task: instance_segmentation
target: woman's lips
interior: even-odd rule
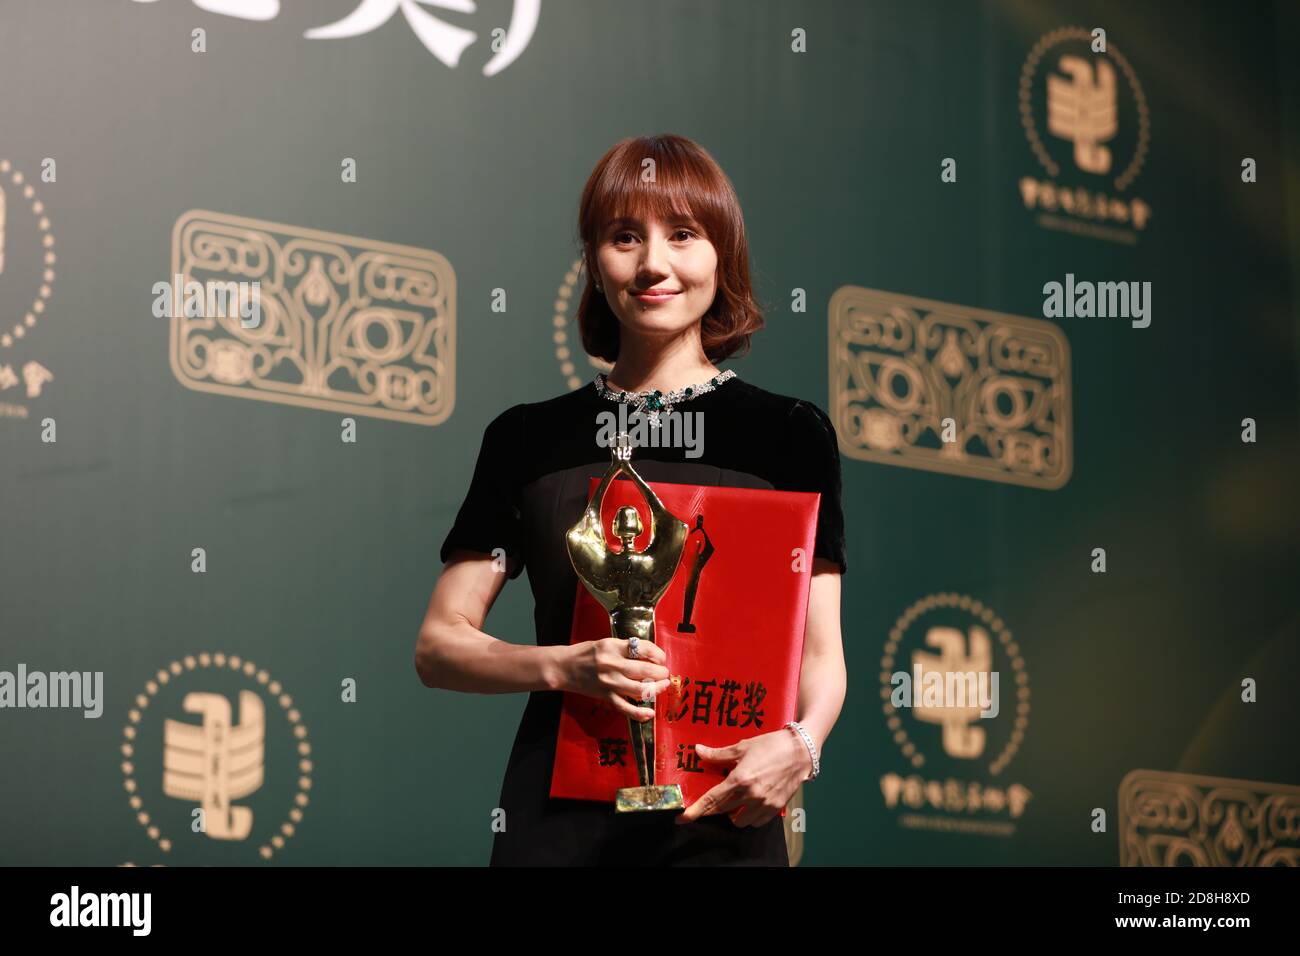
[[[667,300],[680,293],[673,291],[668,292],[648,292],[636,294],[635,297],[640,300],[646,302],[661,302]]]

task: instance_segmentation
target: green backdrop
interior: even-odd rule
[[[493,29],[508,27],[515,4],[483,0],[474,15],[423,7],[357,35],[324,40],[303,34],[349,15],[358,0],[284,0],[266,20],[211,12],[187,0],[6,3],[0,14],[0,157],[7,203],[0,321],[24,327],[1,351],[0,401],[0,669],[103,671],[104,716],[90,721],[74,710],[0,709],[0,862],[12,864],[245,863],[312,864],[482,864],[522,696],[472,696],[425,689],[412,668],[415,636],[440,567],[437,552],[465,493],[485,424],[509,405],[552,397],[596,372],[583,357],[566,373],[556,336],[570,336],[577,197],[596,159],[621,137],[667,131],[696,138],[732,177],[746,215],[755,285],[769,322],[748,358],[727,364],[761,387],[832,406],[828,303],[846,285],[1041,320],[1043,283],[1065,277],[1152,282],[1153,324],[1138,330],[1122,319],[1054,319],[1069,346],[1072,472],[1056,490],[862,459],[841,446],[849,565],[841,610],[850,690],[816,782],[807,786],[801,864],[1120,863],[1125,812],[1120,783],[1133,770],[1175,774],[1246,781],[1261,801],[1297,785],[1297,530],[1300,192],[1294,4],[629,2],[542,2],[535,31],[514,62],[488,76]],[[195,209],[437,252],[455,273],[454,338],[444,352],[445,418],[431,426],[356,414],[356,442],[340,441],[342,412],[187,389],[169,365],[169,320],[151,315],[153,283],[170,279],[174,224]],[[944,752],[936,724],[905,725],[927,764],[917,771],[881,713],[881,660],[892,628],[914,603],[944,593],[977,598],[1013,632],[1032,702],[1014,754],[1000,771]],[[1035,155],[1020,112],[1019,82],[1035,43],[1064,26],[1102,27],[1133,72],[1119,71],[1117,162],[1145,154],[1122,198],[1146,203],[1150,220],[1120,240],[1045,226],[1020,191],[1023,177],[1098,190],[1107,178],[1063,165],[1054,178]],[[251,796],[252,834],[233,841],[190,832],[191,801],[162,794],[162,719],[185,720],[184,693],[223,694],[235,708],[241,687],[266,702],[265,779]],[[916,773],[926,780],[1023,786],[1032,796],[1019,814],[888,805],[881,778]],[[532,642],[531,596],[521,578],[506,586],[486,629],[507,641]],[[452,67],[420,42],[421,12],[476,36]],[[1011,822],[1009,833],[968,832],[904,816]],[[1028,96],[1049,154],[1069,157],[1042,129],[1046,88],[1039,72]],[[231,666],[197,661],[207,651],[254,663],[253,676]],[[1014,711],[1008,700],[987,745],[1007,742]],[[53,375],[31,396],[24,370],[33,362]],[[1257,182],[1241,181],[1242,157],[1257,160]],[[943,158],[957,160],[957,182],[941,181]],[[1242,443],[1244,417],[1256,419],[1258,441]],[[1240,701],[1245,677],[1257,681],[1257,702]],[[1106,548],[1107,573],[1090,570],[1096,547]],[[192,571],[192,549],[206,549],[206,572]],[[193,29],[206,29],[206,52],[193,52]]]

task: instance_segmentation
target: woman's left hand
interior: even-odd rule
[[[726,775],[725,779],[712,788],[677,816],[677,825],[689,823],[705,815],[728,813],[736,826],[762,826],[777,816],[812,770],[811,756],[803,742],[787,728],[743,740],[721,749],[697,744],[696,749],[701,759]]]

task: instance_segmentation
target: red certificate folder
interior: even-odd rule
[[[820,494],[814,493],[646,482],[668,510],[691,528],[678,569],[655,610],[656,641],[665,651],[673,685],[655,701],[655,784],[680,784],[688,806],[723,779],[725,767],[704,764],[694,750],[695,743],[719,747],[778,729],[795,718]],[[550,791],[551,797],[614,802],[617,789],[639,785],[627,718],[606,701],[565,692]],[[621,474],[606,491],[601,511],[607,546],[620,547],[610,530],[615,511],[625,504],[638,508],[645,531],[634,543],[639,550],[647,546],[650,524],[647,504],[631,480]],[[611,637],[610,617],[578,581],[570,643]],[[601,479],[590,478],[588,501]],[[688,591],[695,580],[688,618]]]

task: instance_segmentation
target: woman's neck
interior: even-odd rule
[[[610,387],[622,391],[641,392],[657,389],[666,393],[704,382],[719,374],[719,370],[711,363],[701,350],[693,355],[688,352],[645,354],[633,349],[621,349],[619,357],[605,379]]]

